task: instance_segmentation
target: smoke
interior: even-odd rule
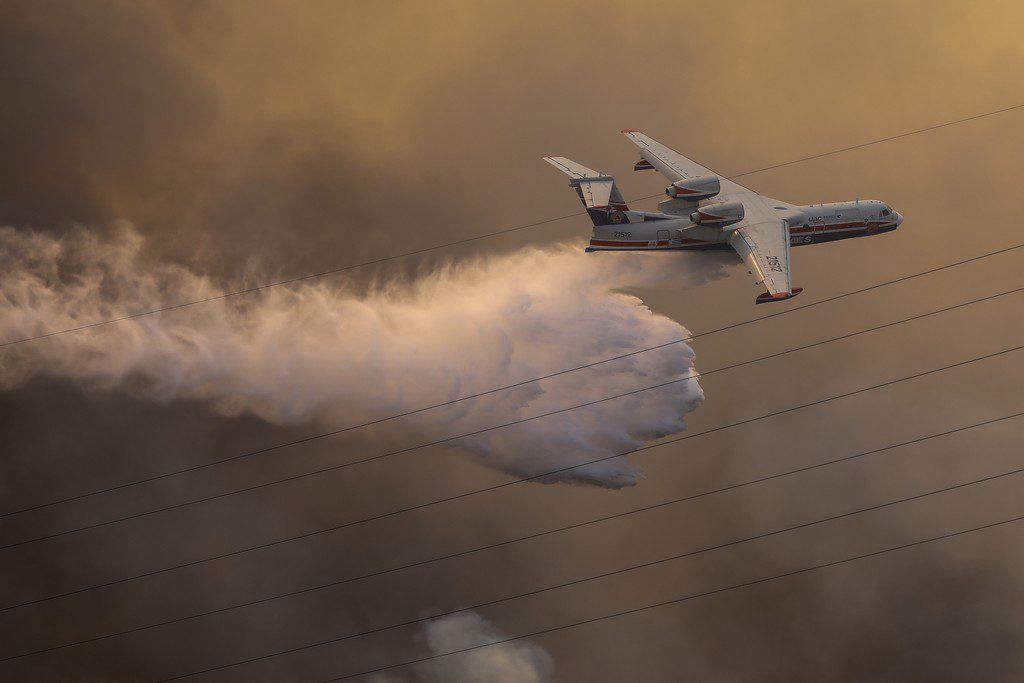
[[[545,250],[529,249],[439,268],[410,283],[379,282],[358,295],[351,285],[326,280],[265,291],[7,347],[0,356],[0,388],[11,389],[41,375],[70,379],[89,390],[124,391],[156,401],[197,400],[223,415],[251,414],[276,425],[314,424],[332,429],[385,417],[685,337],[688,332],[676,322],[651,312],[639,298],[618,290],[673,281],[685,287],[715,276],[718,262],[685,255],[583,254],[578,247],[564,245]],[[406,444],[444,438],[677,379],[694,378],[662,388],[459,440],[457,445],[484,458],[492,467],[522,477],[619,453],[686,428],[684,416],[703,401],[689,346],[681,344],[445,407],[391,424],[376,435]],[[0,227],[0,339],[12,340],[180,302],[216,296],[224,291],[210,279],[178,265],[145,262],[143,238],[124,222],[109,241],[82,227],[61,238]],[[618,459],[566,473],[560,479],[616,487],[636,484],[638,473],[628,462]]]
[[[543,648],[529,641],[515,641],[437,659],[415,666],[416,679],[431,683],[447,681],[474,681],[480,683],[541,683],[552,680],[553,663],[551,657]],[[467,612],[432,620],[425,625],[423,636],[432,655],[439,655],[504,639],[506,634],[475,612]],[[375,683],[393,683],[399,679],[390,675],[380,675],[370,679]]]

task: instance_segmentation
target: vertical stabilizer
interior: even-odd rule
[[[586,208],[595,225],[604,225],[623,222],[624,218],[623,212],[629,210],[612,176],[608,176],[563,157],[543,157],[548,163],[557,168],[570,177],[570,184],[576,191],[581,201]]]

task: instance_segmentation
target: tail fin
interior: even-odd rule
[[[592,219],[595,225],[606,225],[624,222],[625,218],[623,212],[627,211],[628,207],[616,185],[613,177],[602,174],[563,157],[544,157],[544,160],[570,177],[570,184],[576,191]]]

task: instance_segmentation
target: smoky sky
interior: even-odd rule
[[[577,197],[539,157],[558,153],[617,176],[626,198],[661,192],[663,179],[630,172],[636,152],[617,132],[636,127],[722,173],[735,173],[1019,103],[1024,53],[1015,30],[1023,17],[1016,3],[748,2],[700,9],[681,3],[566,3],[0,2],[0,226],[10,235],[71,244],[82,232],[123,247],[125,224],[142,241],[133,265],[144,273],[179,267],[219,290],[377,259],[575,211]],[[1011,526],[523,641],[488,658],[389,671],[375,680],[452,680],[494,673],[493,680],[1018,680],[1021,674],[1020,529]],[[633,456],[637,485],[616,490],[562,483],[520,486],[0,614],[4,657],[484,545],[1019,411],[1021,358],[1008,356]],[[1018,468],[1021,426],[1010,422],[766,484],[286,599],[0,664],[11,681],[139,681],[169,677],[397,623]],[[794,251],[794,284],[805,288],[800,304],[1019,242],[1016,199],[1023,140],[1020,114],[1010,113],[746,178],[760,192],[796,204],[870,197],[892,203],[908,220],[895,234]],[[470,612],[455,621],[411,626],[213,672],[201,680],[315,681],[425,656],[479,637],[520,634],[1018,515],[1021,481],[1011,477],[834,523]],[[324,424],[216,408],[199,392],[149,393],[136,376],[115,383],[44,367],[48,355],[0,350],[3,371],[21,378],[0,388],[0,493],[9,511],[305,437]],[[418,453],[0,552],[0,590],[4,606],[158,569],[506,481],[509,475],[462,448],[438,445]],[[1010,297],[700,379],[704,403],[685,415],[688,431],[698,431],[1021,343],[1020,300]],[[697,373],[1018,286],[1020,255],[1012,253],[692,342]],[[4,544],[252,485],[389,450],[402,432],[353,433],[1,520]],[[580,250],[590,225],[581,217],[346,273],[322,286],[362,301],[381,291],[445,297],[425,287],[447,269],[529,262],[529,250]],[[592,297],[638,297],[665,329],[699,332],[753,317],[755,289],[741,266],[720,260],[705,278],[661,262],[657,277],[616,277]],[[367,405],[419,358],[414,338],[403,356],[344,389]],[[96,331],[74,371],[122,349],[119,334]],[[554,315],[561,363],[571,362],[576,313]],[[474,324],[468,316],[444,337],[456,359]],[[339,345],[337,352],[375,355],[371,340]],[[191,315],[168,312],[159,324],[187,328]],[[409,395],[451,388],[432,376]],[[55,273],[52,286],[76,283],[73,268]],[[457,426],[449,414],[430,424],[431,434]],[[480,286],[481,306],[509,301]]]
[[[56,230],[78,222],[98,229],[127,216],[151,238],[155,248],[222,273],[236,274],[249,262],[286,276],[364,260],[389,247],[436,242],[424,229],[468,219],[448,194],[455,190],[440,177],[425,185],[413,170],[367,153],[380,131],[333,107],[274,113],[274,93],[250,91],[228,104],[199,52],[218,52],[223,31],[232,32],[232,19],[223,8],[203,4],[11,3],[4,7],[3,86],[7,102],[3,112],[3,198],[0,208],[4,224]],[[270,63],[283,56],[265,55]]]

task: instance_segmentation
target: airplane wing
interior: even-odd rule
[[[792,288],[791,282],[789,256],[789,233],[787,224],[781,219],[755,224],[746,224],[735,231],[729,240],[730,244],[753,272],[758,274],[759,279],[766,287],[766,293],[759,296],[756,301],[760,303],[787,299],[800,293],[801,288]]]
[[[640,148],[642,157],[672,182],[684,179],[690,179],[700,176],[716,174],[671,149],[636,130],[623,130],[624,135]]]
[[[622,130],[626,137],[639,147],[641,156],[663,175],[672,182],[691,179],[703,176],[719,176],[722,188],[721,197],[746,193],[757,196],[754,192],[697,163],[637,130]]]
[[[623,130],[624,134],[640,148],[640,156],[672,182],[704,176],[718,176],[722,190],[715,198],[716,202],[743,202],[745,218],[730,228],[734,231],[728,242],[764,284],[768,291],[757,298],[758,303],[788,299],[803,290],[791,287],[788,225],[772,207],[767,199],[755,192],[706,168],[637,130]]]

